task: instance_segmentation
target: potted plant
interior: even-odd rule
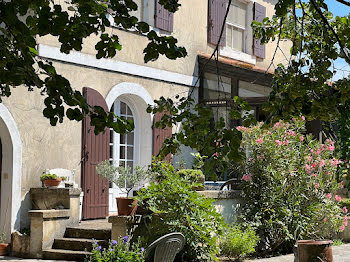
[[[6,238],[5,233],[3,232],[0,236],[0,256],[4,256],[7,255],[8,251],[9,244],[4,242],[6,241]]]
[[[147,172],[141,167],[137,165],[135,167],[132,171],[130,167],[116,167],[111,164],[108,160],[106,160],[97,165],[96,170],[99,175],[104,178],[111,182],[116,184],[122,192],[126,193],[126,197],[120,197],[116,198],[118,211],[118,215],[122,215],[127,216],[135,214],[137,207],[137,201],[130,197],[129,198],[130,191],[136,187],[140,182],[146,180],[148,176]]]
[[[40,178],[40,179],[44,184],[47,187],[56,187],[60,184],[62,180],[65,180],[65,178],[58,177],[56,174],[46,174],[44,173]]]

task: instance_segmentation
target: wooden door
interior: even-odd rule
[[[90,117],[88,116],[84,118],[82,126],[82,189],[84,193],[83,206],[83,219],[90,219],[105,218],[108,214],[108,202],[109,182],[96,174],[96,165],[105,160],[109,159],[109,147],[110,133],[108,129],[96,136],[94,133],[94,129],[90,124]],[[84,96],[90,106],[100,106],[104,108],[104,110],[108,111],[108,107],[104,99],[100,93],[93,89],[89,88],[84,88],[83,91]]]
[[[155,126],[157,122],[159,122],[165,113],[163,112],[159,112],[154,115],[153,132],[153,155],[156,156],[158,155],[161,148],[166,138],[171,137],[172,135],[172,127],[168,127],[168,126],[163,129],[162,128],[158,128]],[[173,155],[169,154],[163,159],[166,161],[170,163],[172,162],[172,156]]]

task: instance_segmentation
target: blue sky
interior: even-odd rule
[[[326,0],[325,2],[327,3],[329,11],[331,11],[332,12],[334,16],[345,16],[349,14],[350,12],[350,7],[342,4],[338,2],[335,0]],[[338,59],[335,63],[335,67],[339,69],[346,70],[344,71],[338,70],[336,75],[333,80],[337,80],[337,79],[345,77],[349,75],[350,67],[344,60]]]
[[[350,11],[350,7],[349,7],[338,2],[334,0],[327,0],[325,1],[327,4],[329,9],[334,15],[343,16],[348,15]]]

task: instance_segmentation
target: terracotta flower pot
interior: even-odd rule
[[[297,242],[297,249],[298,261],[301,262],[320,261],[329,262],[333,262],[332,247],[333,242],[329,240],[302,240]]]
[[[131,198],[123,197],[119,197],[121,198],[116,198],[118,211],[118,215],[121,216],[132,216],[136,213],[137,207],[137,200],[135,200]]]
[[[8,251],[9,244],[1,243],[0,244],[0,256],[4,256],[7,255]]]
[[[56,187],[61,183],[62,179],[63,178],[58,178],[56,179],[48,179],[43,181],[44,185],[47,187]]]

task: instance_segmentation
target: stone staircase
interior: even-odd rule
[[[80,227],[67,227],[63,238],[59,238],[55,239],[52,248],[53,249],[43,250],[43,259],[58,260],[83,261],[87,255],[91,254],[93,239],[94,239],[103,247],[108,247],[108,241],[111,237],[111,229],[106,228],[100,229],[86,228],[78,226]]]

